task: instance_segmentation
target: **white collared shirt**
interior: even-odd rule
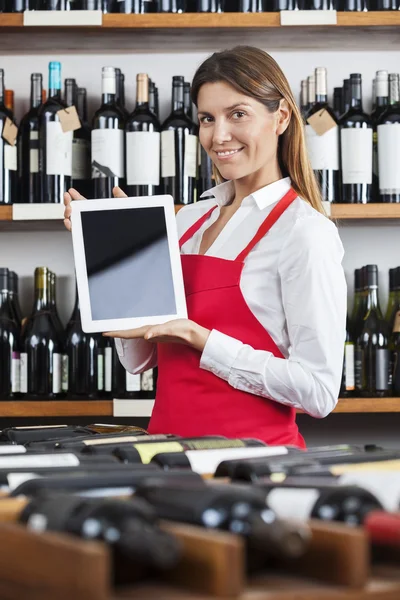
[[[342,372],[347,302],[346,283],[341,263],[344,253],[336,226],[302,199],[296,198],[263,239],[255,246],[246,259],[240,283],[242,294],[251,311],[268,332],[285,358],[275,358],[271,352],[258,350],[216,330],[212,330],[201,357],[200,368],[207,370],[224,379],[234,388],[274,400],[280,403],[301,409],[315,417],[324,417],[332,411],[337,402]],[[284,178],[247,196],[208,250],[205,255],[233,260],[247,246],[272,208],[290,188],[290,178]],[[183,245],[181,254],[198,254],[203,233],[219,218],[219,208],[232,200],[234,192],[233,182],[226,182],[210,190],[215,197],[186,207],[178,212],[177,223],[179,237],[214,205],[218,207],[192,238]],[[156,346],[144,340],[116,340],[116,347],[122,363],[129,372],[137,373],[157,365]]]

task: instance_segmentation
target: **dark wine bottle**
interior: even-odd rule
[[[112,67],[102,67],[102,105],[96,112],[93,119],[91,138],[92,145],[91,152],[92,177],[94,181],[94,198],[112,198],[112,189],[116,186],[124,186],[124,137],[125,121],[123,112],[116,100],[116,70]]]
[[[400,6],[399,5],[399,1],[397,0],[376,0],[376,9],[374,10],[381,11],[394,11],[399,10]]]
[[[400,397],[400,267],[397,267],[394,271],[393,277],[394,299],[388,322],[389,323],[390,337],[390,341],[389,346],[392,353],[393,373],[393,396]]]
[[[360,269],[359,278],[360,292],[359,299],[354,310],[356,310],[356,312],[353,311],[352,322],[352,336],[354,341],[356,342],[359,336],[364,325],[364,318],[367,312],[367,300],[368,296],[367,275],[367,270],[365,266]]]
[[[9,427],[2,430],[0,434],[0,441],[15,444],[20,444],[25,445],[33,441],[42,441],[51,438],[69,438],[79,436],[95,434],[89,429],[82,426],[54,425],[45,427],[37,426],[15,427]]]
[[[57,62],[49,62],[49,91],[47,101],[39,107],[39,168],[41,175],[41,201],[47,203],[63,203],[63,195],[71,186],[72,162],[72,142],[73,136],[72,131],[64,132],[57,112],[66,107],[61,97],[61,64]]]
[[[340,114],[345,114],[350,109],[351,103],[351,96],[350,79],[347,79],[343,80],[343,102],[342,113]]]
[[[315,84],[315,75],[312,75],[307,77],[307,96],[308,100],[307,107],[307,113],[312,110],[313,107],[316,101]]]
[[[149,78],[149,110],[158,117],[156,103],[156,96],[155,91],[156,93],[156,87],[154,83]]]
[[[390,331],[392,329],[394,318],[394,314],[396,310],[397,289],[396,291],[397,275],[396,268],[390,268],[388,273],[389,277],[389,293],[386,313],[385,314],[385,321],[388,323]]]
[[[213,170],[213,163],[211,159],[208,155],[204,148],[201,145],[199,149],[200,157],[200,161],[198,178],[197,185],[197,195],[198,199],[205,199],[213,197],[212,190],[205,196],[201,198],[202,194],[209,190],[215,186],[215,180]]]
[[[52,440],[41,444],[36,443],[28,445],[31,450],[61,450],[87,454],[99,454],[104,453],[112,454],[116,448],[122,445],[131,445],[137,442],[149,443],[159,441],[164,441],[170,438],[174,438],[174,436],[169,434],[158,434],[151,436],[139,431],[132,433],[123,433],[97,434],[93,436],[82,436],[78,438],[56,441]]]
[[[0,205],[4,204],[9,205],[15,201],[16,196],[17,174],[17,145],[12,145],[0,135]],[[5,124],[7,120],[14,122],[13,114],[5,105],[4,70],[0,68],[0,129],[3,133]]]
[[[377,122],[378,167],[379,171],[379,201],[387,203],[400,203],[400,176],[397,157],[400,152],[400,101],[399,74],[389,74],[389,107],[382,113]]]
[[[337,6],[336,7],[337,3],[336,0],[308,0],[307,5],[307,9],[310,10],[336,10]]]
[[[323,201],[334,202],[339,202],[339,131],[336,118],[334,113],[328,104],[327,95],[327,72],[325,68],[321,67],[315,69],[315,103],[311,109],[307,112],[306,119],[307,123],[305,130],[307,147],[311,164],[320,187]],[[313,115],[323,110],[325,117],[329,121],[332,126],[320,136],[311,125]]]
[[[125,397],[126,385],[126,373],[125,369],[121,363],[118,356],[115,346],[112,349],[112,381],[111,385],[113,398],[121,399]]]
[[[0,398],[5,400],[18,398],[20,390],[20,345],[19,330],[12,307],[9,291],[9,270],[1,267],[0,272]]]
[[[39,108],[42,102],[42,74],[38,73],[32,73],[31,78],[30,109],[22,119],[19,127],[18,146],[19,157],[18,161],[20,186],[20,201],[24,203],[36,203],[40,202],[40,184],[39,161]]]
[[[125,77],[120,68],[116,68],[116,101],[123,113],[125,121],[129,117],[129,113],[126,108],[125,103]]]
[[[357,338],[360,331],[357,330],[358,324],[359,326],[360,317],[363,318],[364,315],[360,316],[360,308],[362,303],[363,296],[362,269],[355,269],[354,274],[354,284],[353,305],[351,317],[350,321],[351,325],[351,330],[352,338],[355,339]]]
[[[196,201],[196,185],[198,154],[198,147],[197,126],[185,115],[184,102],[184,78],[180,76],[173,76],[172,103],[172,112],[162,125],[161,142],[161,164],[162,178],[165,194],[170,194],[174,199],[175,204],[190,204]]]
[[[303,114],[302,115],[304,119],[308,109],[308,89],[307,80],[302,80],[301,83],[300,101],[299,105],[301,114]]]
[[[126,161],[127,195],[132,196],[151,196],[156,194],[160,183],[160,124],[156,116],[149,108],[149,82],[147,74],[142,73],[137,75],[136,106],[126,123]]]
[[[14,113],[15,108],[14,103],[14,91],[12,90],[6,89],[4,93],[4,103],[6,107],[12,114],[14,120],[15,120]]]
[[[195,12],[223,13],[225,6],[225,0],[196,0],[196,8]]]
[[[103,12],[103,14],[109,14],[107,13],[117,12],[115,9],[115,0],[81,0],[81,6],[82,10],[99,10]]]
[[[378,152],[378,139],[377,128],[380,116],[384,113],[388,105],[389,88],[388,71],[377,71],[375,79],[374,109],[371,115],[373,126],[373,188],[372,190],[373,198],[375,202],[379,200],[379,175]]]
[[[39,266],[35,271],[35,297],[32,315],[27,324],[23,336],[21,358],[21,392],[26,394],[30,397],[44,398],[59,398],[62,392],[62,365],[63,343],[52,318],[50,303],[50,291],[48,283],[48,268]]]
[[[38,6],[37,5],[37,0],[11,0],[10,5],[11,7],[10,12],[16,13],[20,13],[26,11],[33,10],[37,10]]]
[[[333,110],[337,120],[339,120],[339,119],[343,112],[343,88],[341,87],[335,87],[334,89],[333,102]]]
[[[155,0],[156,6],[156,13],[182,13],[186,12],[186,0]]]
[[[344,0],[343,8],[342,9],[343,11],[360,12],[367,12],[370,8],[370,1],[372,0]]]
[[[175,486],[167,481],[157,483],[156,479],[139,484],[135,497],[145,498],[155,509],[158,516],[165,519],[193,524],[210,529],[226,530],[243,536],[248,549],[261,550],[265,553],[275,556],[298,557],[302,555],[307,547],[310,536],[308,529],[279,519],[266,503],[264,491],[251,486],[225,485],[202,486],[194,484],[186,489],[183,484]]]
[[[346,334],[344,352],[344,356],[342,378],[339,396],[342,397],[349,397],[354,395],[355,386],[354,371],[354,343],[353,338],[352,339],[349,317],[346,320]]]
[[[22,317],[22,312],[20,307],[19,298],[18,287],[19,289],[18,280],[18,275],[13,271],[9,271],[9,295],[11,306],[12,313],[17,324],[19,333],[21,329]]]
[[[361,74],[350,74],[351,88],[351,107],[340,119],[340,128],[341,160],[342,182],[342,203],[366,203],[371,201],[372,175],[372,155],[373,133],[371,118],[363,112],[362,105]]]
[[[388,345],[388,329],[381,312],[378,296],[378,270],[376,265],[370,265],[366,266],[367,274],[367,310],[361,332],[356,342],[355,357],[355,382],[356,390],[360,395],[370,397],[382,397],[391,395],[391,374],[390,353]]]
[[[246,13],[252,12],[253,13],[261,12],[265,12],[266,6],[266,0],[239,0],[239,12]]]
[[[89,199],[93,197],[93,182],[91,178],[91,130],[87,118],[87,106],[86,89],[78,87],[76,91],[76,106],[81,124],[81,128],[73,131],[72,160],[72,184],[85,198]]]
[[[193,120],[193,107],[191,97],[191,87],[190,82],[184,82],[184,106],[185,114],[190,118],[188,119]]]

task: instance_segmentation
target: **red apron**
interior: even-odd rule
[[[295,422],[295,409],[266,398],[233,388],[229,383],[210,372],[199,368],[201,352],[182,344],[158,344],[158,377],[156,401],[148,429],[149,433],[171,433],[185,437],[209,435],[223,435],[230,438],[257,438],[273,445],[296,445],[304,448],[305,444]],[[240,281],[245,259],[253,248],[266,234],[297,196],[291,188],[268,215],[251,241],[234,261],[203,255],[181,255],[188,313],[188,318],[210,330],[215,329],[257,349],[271,352],[275,357],[284,358],[274,341],[250,310],[241,292]],[[214,207],[193,224],[180,240],[180,247],[197,232],[216,207]]]

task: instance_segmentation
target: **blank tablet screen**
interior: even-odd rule
[[[164,210],[163,206],[143,208],[90,211],[82,211],[81,216],[92,319],[99,320],[155,316],[177,313],[171,267]]]

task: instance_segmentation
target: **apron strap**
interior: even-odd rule
[[[298,195],[292,187],[279,202],[274,207],[261,225],[253,238],[241,253],[237,257],[235,260],[239,262],[244,262],[245,259],[257,243],[262,239],[292,202],[297,198]]]
[[[217,207],[218,206],[214,206],[191,226],[182,236],[179,241],[180,248],[197,232]]]

